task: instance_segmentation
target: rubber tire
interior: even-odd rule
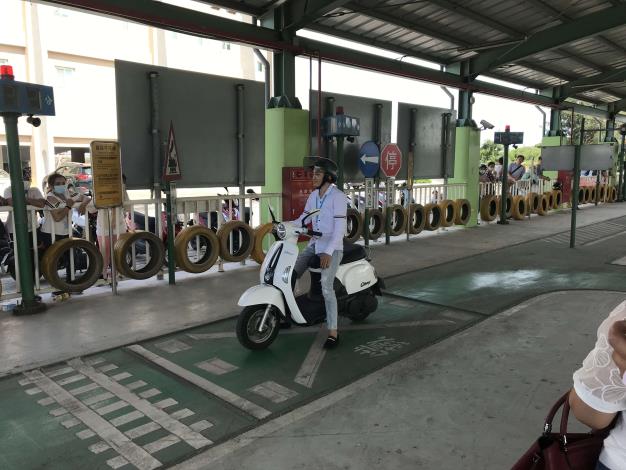
[[[480,213],[482,221],[490,222],[496,219],[497,213],[498,203],[496,197],[492,195],[488,195],[483,197],[481,201],[480,208]]]
[[[385,227],[385,223],[384,214],[382,210],[378,209],[369,209],[368,213],[370,221],[375,219],[374,227],[374,231],[370,232],[369,227],[364,225],[364,230],[368,230],[368,236],[370,240],[377,240],[384,232]]]
[[[540,203],[540,198],[538,194],[534,192],[529,192],[526,197],[526,201],[528,209],[527,210],[531,213],[537,213]]]
[[[507,196],[507,205],[505,215],[506,219],[508,219],[512,218],[513,204],[513,198],[510,194],[508,195]],[[497,214],[498,218],[500,216],[501,208],[500,203],[501,205],[501,198],[502,197],[498,196],[496,197],[498,205],[497,210]]]
[[[613,187],[610,187],[608,201],[610,203],[615,203],[617,200],[617,188]]]
[[[455,215],[454,224],[459,225],[465,225],[468,223],[471,216],[471,206],[470,202],[466,199],[458,199],[454,202],[455,206]]]
[[[273,229],[274,224],[270,222],[259,226],[254,229],[254,243],[253,248],[251,254],[251,258],[259,264],[262,264],[266,256],[266,254],[263,249],[263,243],[265,236],[271,233]]]
[[[537,211],[537,215],[544,216],[548,214],[549,207],[548,202],[549,204],[549,199],[544,193],[540,198],[540,203]]]
[[[102,273],[104,261],[102,256],[96,245],[83,239],[78,239],[68,238],[57,241],[47,249],[42,258],[41,265],[41,270],[46,280],[56,289],[64,292],[75,293],[79,293],[84,291],[95,284]],[[79,278],[83,281],[70,283],[62,280],[58,273],[58,263],[66,251],[77,248],[83,250],[86,254],[88,258],[88,267],[84,275]]]
[[[441,212],[441,218],[442,218],[440,226],[443,227],[449,227],[453,225],[456,217],[456,206],[453,200],[447,199],[440,202],[439,205]]]
[[[596,201],[596,188],[595,186],[590,189],[590,198],[589,202],[591,203],[595,203]]]
[[[423,230],[425,225],[424,208],[421,204],[413,203],[409,205],[408,214],[408,227],[409,233],[414,235],[419,233]]]
[[[590,189],[589,187],[585,187],[584,190],[584,203],[587,204],[591,202],[591,197],[590,199],[591,193]]]
[[[551,190],[546,192],[544,192],[544,194],[548,199],[548,210],[552,210],[554,205],[554,196]]]
[[[441,227],[442,219],[442,212],[440,206],[437,204],[431,204],[433,203],[424,205],[424,218],[425,222],[424,229],[430,231],[434,231]],[[430,218],[432,214],[432,223]]]
[[[215,263],[219,255],[219,242],[214,232],[209,228],[199,225],[195,225],[190,227],[185,228],[179,232],[175,239],[174,246],[174,251],[176,259],[176,264],[185,271],[191,273],[201,273],[210,269]],[[211,251],[204,256],[205,260],[198,263],[192,262],[188,256],[188,243],[197,237],[203,238],[208,241],[208,247]]]
[[[251,254],[254,244],[254,231],[249,225],[241,221],[235,220],[224,223],[218,230],[217,237],[219,241],[220,251],[220,256],[224,261],[237,262],[245,260]],[[228,247],[229,237],[232,231],[243,231],[243,235],[240,248],[237,253],[231,254]]]
[[[526,199],[522,196],[517,195],[513,197],[512,214],[513,219],[518,220],[524,220],[526,213]]]
[[[404,233],[406,228],[407,222],[407,212],[404,207],[398,204],[396,204],[386,209],[391,212],[390,227],[390,236],[398,236]],[[395,214],[396,218],[395,220],[400,222],[393,223],[393,216]]]
[[[375,295],[371,290],[368,290],[366,294],[362,295],[370,296],[372,297],[374,301],[376,306],[374,310],[374,311],[370,312],[371,311],[362,311],[358,314],[356,315],[352,315],[346,316],[353,322],[361,322],[365,320],[368,316],[376,310],[378,306],[378,300]]]
[[[606,185],[602,185],[600,186],[599,197],[599,202],[604,202],[606,201],[607,187]]]
[[[558,209],[561,207],[562,203],[562,191],[560,190],[554,190],[552,191],[553,195],[553,209]]]
[[[346,243],[354,243],[359,240],[362,234],[363,228],[363,218],[361,213],[357,210],[353,208],[347,208],[347,222],[346,226],[349,227],[348,222],[350,222],[351,229],[349,233],[343,238]]]
[[[150,278],[158,274],[162,267],[165,257],[165,248],[161,239],[152,233],[147,231],[128,232],[120,235],[114,246],[114,261],[117,269],[120,274],[131,279],[142,280]],[[146,241],[150,247],[151,258],[148,264],[139,270],[134,270],[129,267],[126,262],[126,255],[131,248],[133,243],[142,239]]]
[[[249,339],[247,332],[247,325],[250,320],[250,317],[260,309],[265,311],[266,305],[260,305],[246,306],[239,315],[237,320],[236,329],[237,337],[241,345],[250,350],[263,350],[270,346],[276,338],[280,329],[280,315],[276,307],[272,307],[270,314],[275,316],[275,323],[274,328],[267,340],[261,343],[257,343]]]

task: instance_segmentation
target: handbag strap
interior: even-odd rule
[[[569,402],[568,404],[569,391],[560,397],[550,410],[545,420],[544,429],[544,435],[550,433],[552,429],[552,423],[556,414],[561,407],[565,405],[564,410],[562,414],[561,425],[561,432],[563,432],[564,426],[567,427],[567,421],[569,413]]]

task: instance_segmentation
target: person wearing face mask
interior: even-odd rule
[[[49,209],[45,215],[41,230],[41,237],[44,250],[51,246],[55,241],[68,238],[71,230],[71,216],[73,208],[75,205],[79,213],[84,214],[88,203],[90,202],[90,198],[77,194],[72,198],[67,189],[67,182],[65,177],[57,173],[53,173],[47,177],[47,187],[48,191],[46,195],[47,205]],[[71,269],[69,255],[67,251],[63,260],[66,267],[66,280],[71,279]],[[60,294],[63,292],[55,292],[52,294]]]

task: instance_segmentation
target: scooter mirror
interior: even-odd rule
[[[277,223],[273,209],[271,205],[272,204],[268,204],[269,211],[271,216],[272,220],[273,223]]]

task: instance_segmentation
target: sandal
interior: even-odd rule
[[[330,336],[328,336],[323,346],[326,349],[331,349],[335,348],[338,344],[339,342],[338,337]]]

